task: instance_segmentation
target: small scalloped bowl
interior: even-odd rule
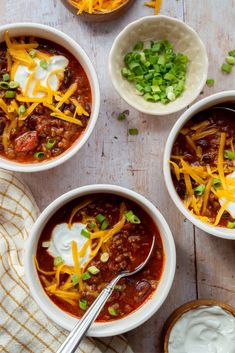
[[[224,227],[214,226],[207,224],[199,219],[188,210],[184,205],[182,201],[178,195],[172,180],[170,166],[168,161],[170,160],[171,156],[171,152],[175,141],[180,131],[185,124],[195,115],[201,111],[223,103],[235,102],[235,89],[230,91],[225,91],[214,94],[199,101],[194,104],[187,110],[182,114],[175,124],[171,130],[166,142],[163,160],[163,170],[165,182],[167,188],[170,196],[178,209],[186,218],[203,231],[218,237],[231,240],[235,240],[235,234],[234,229],[229,229]]]
[[[200,93],[206,82],[208,71],[208,59],[205,46],[195,31],[183,22],[174,18],[159,15],[161,16],[151,16],[145,17],[128,25],[117,37],[114,42],[109,55],[109,72],[114,86],[122,98],[130,105],[139,111],[147,114],[156,115],[165,115],[174,113],[184,108],[195,100]],[[181,96],[174,101],[166,105],[159,103],[146,102],[143,97],[137,94],[134,85],[122,77],[121,69],[124,65],[123,58],[128,51],[131,51],[136,42],[141,41],[147,43],[151,40],[160,40],[165,38],[172,43],[176,52],[181,52],[187,55],[190,61],[188,67],[185,90]]]

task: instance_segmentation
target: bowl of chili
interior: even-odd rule
[[[111,297],[87,334],[98,337],[116,335],[132,329],[143,323],[148,319],[160,308],[167,296],[172,284],[174,276],[176,259],[174,241],[170,230],[164,218],[152,203],[139,194],[122,187],[111,185],[89,185],[71,191],[61,196],[46,208],[39,217],[32,230],[26,246],[25,269],[27,280],[31,294],[43,311],[58,324],[66,329],[71,330],[78,320],[89,307],[102,289],[119,271],[141,262],[149,248],[154,235],[156,239],[156,248],[149,263],[143,271],[138,275],[118,283]]]
[[[0,27],[0,148],[0,167],[14,171],[31,172],[46,170],[62,164],[77,153],[88,139],[98,118],[100,99],[99,85],[96,73],[90,60],[79,44],[65,34],[51,27],[34,23],[16,23]]]
[[[234,114],[235,91],[226,91],[214,94],[199,101],[182,114],[173,127],[168,137],[165,148],[163,166],[165,182],[169,193],[176,206],[186,218],[199,228],[208,233],[218,237],[235,240],[234,227],[235,229],[234,196],[234,168],[235,164],[234,160],[235,156],[234,149]]]
[[[114,41],[109,56],[109,71],[112,82],[119,95],[130,105],[139,111],[143,113],[154,115],[165,115],[174,113],[184,108],[195,100],[201,91],[207,79],[208,63],[208,59],[205,46],[196,32],[186,24],[179,20],[166,16],[159,15],[157,16],[147,16],[131,23],[120,32]]]

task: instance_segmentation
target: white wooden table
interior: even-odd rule
[[[95,183],[113,183],[133,189],[141,193],[153,202],[161,211],[169,223],[175,239],[177,250],[177,269],[173,287],[168,298],[160,310],[146,324],[126,334],[136,353],[162,353],[161,340],[161,330],[166,317],[180,304],[195,298],[216,298],[235,305],[235,283],[234,279],[235,257],[235,242],[217,239],[198,230],[179,213],[173,204],[165,188],[162,172],[162,156],[165,142],[171,127],[180,114],[163,117],[153,117],[138,113],[125,104],[112,87],[107,69],[107,58],[114,38],[129,22],[153,13],[152,9],[143,6],[144,0],[137,0],[131,10],[124,16],[114,22],[102,24],[86,24],[68,12],[58,0],[0,0],[0,24],[11,22],[40,22],[62,30],[76,40],[85,50],[94,64],[97,71],[101,87],[101,107],[99,119],[90,140],[75,157],[62,166],[50,171],[28,175],[22,175],[30,187],[41,209],[45,208],[50,202],[60,195],[78,186]],[[206,87],[200,98],[218,91],[235,88],[235,69],[231,75],[225,76],[220,71],[220,66],[228,50],[234,49],[235,45],[234,19],[235,15],[235,0],[163,0],[162,14],[176,17],[185,21],[197,31],[206,45],[209,57],[209,77],[216,79],[214,88]],[[127,122],[119,122],[114,116],[126,109],[131,109]],[[127,131],[131,126],[139,129],[139,136],[128,136]]]

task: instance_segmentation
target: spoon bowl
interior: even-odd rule
[[[143,269],[150,259],[154,249],[155,245],[155,236],[153,236],[152,243],[148,254],[144,261],[138,265],[135,269],[131,270],[132,271],[126,270],[121,272],[105,287],[94,302],[87,311],[74,328],[69,335],[65,341],[61,346],[57,352],[58,353],[71,353],[75,352],[84,336],[93,322],[96,318],[112,293],[116,284],[117,284],[119,280],[125,277],[131,276],[137,273]]]

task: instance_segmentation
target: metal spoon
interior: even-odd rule
[[[211,108],[214,110],[217,109],[230,111],[231,112],[235,113],[235,109],[230,108],[228,107],[220,106],[216,106]]]
[[[85,315],[81,318],[57,352],[58,353],[74,353],[76,349],[79,345],[83,337],[89,328],[100,312],[113,290],[118,281],[122,278],[133,275],[142,270],[149,260],[152,254],[155,244],[155,236],[153,239],[150,250],[145,260],[141,264],[136,267],[134,271],[122,271],[104,288],[100,294],[87,311]]]

